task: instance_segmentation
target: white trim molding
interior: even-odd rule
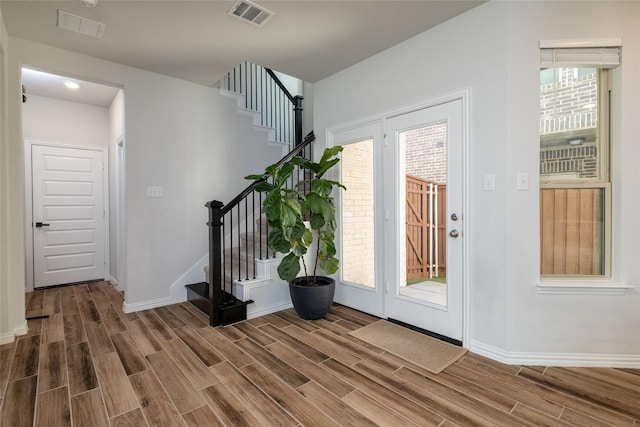
[[[635,289],[635,286],[607,281],[598,282],[598,281],[585,282],[581,281],[541,281],[536,283],[536,290],[538,294],[554,294],[577,295],[623,295],[629,290]]]
[[[28,332],[28,325],[25,319],[24,323],[14,328],[13,331],[2,334],[0,334],[0,345],[2,345],[14,342],[17,336],[26,335]]]
[[[123,313],[130,313],[150,309],[168,305],[172,304],[171,297],[164,297],[162,298],[148,300],[130,304],[125,301],[123,304]]]
[[[500,362],[505,364],[514,365],[551,366],[582,367],[598,367],[631,368],[636,369],[640,368],[640,354],[597,354],[575,353],[548,353],[526,352],[516,352],[506,351],[493,346],[472,340],[469,350],[472,352]]]

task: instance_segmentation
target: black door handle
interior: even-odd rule
[[[36,228],[40,228],[44,226],[49,226],[51,225],[47,223],[37,222],[35,224]]]

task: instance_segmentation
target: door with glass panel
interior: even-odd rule
[[[385,155],[386,163],[384,183],[385,203],[388,207],[388,220],[385,227],[385,256],[387,291],[385,304],[387,318],[400,321],[457,341],[463,340],[463,260],[464,234],[463,177],[462,100],[456,100],[387,119],[386,128],[387,141]]]
[[[343,145],[340,166],[340,177],[347,190],[340,192],[338,222],[340,237],[339,254],[341,262],[336,289],[335,301],[380,317],[384,317],[383,272],[382,246],[383,222],[383,203],[381,190],[382,153],[382,121],[333,133],[333,145]]]

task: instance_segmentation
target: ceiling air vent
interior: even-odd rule
[[[275,13],[270,11],[247,0],[238,0],[228,12],[228,14],[234,16],[258,26],[263,26],[265,22],[269,20]]]
[[[102,39],[105,28],[105,24],[72,14],[62,10],[58,10],[58,21],[57,26],[63,29],[75,32],[99,39]]]

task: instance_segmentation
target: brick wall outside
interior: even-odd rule
[[[446,123],[443,123],[405,132],[406,162],[406,173],[423,179],[432,180],[443,183],[446,182],[446,155],[447,151],[446,142]]]
[[[581,129],[595,128],[597,124],[597,73],[578,76],[569,69],[558,69],[560,80],[555,83],[541,85],[540,102],[540,135],[547,135]],[[598,177],[598,147],[595,141],[586,141],[583,145],[577,146],[564,145],[544,148],[540,152],[540,174],[574,174],[578,178],[585,178]]]
[[[342,264],[342,278],[346,281],[371,287],[375,287],[374,248],[374,230],[373,141],[369,140],[345,145],[341,160],[342,182],[348,190],[342,192],[342,217],[343,241],[341,258]]]

